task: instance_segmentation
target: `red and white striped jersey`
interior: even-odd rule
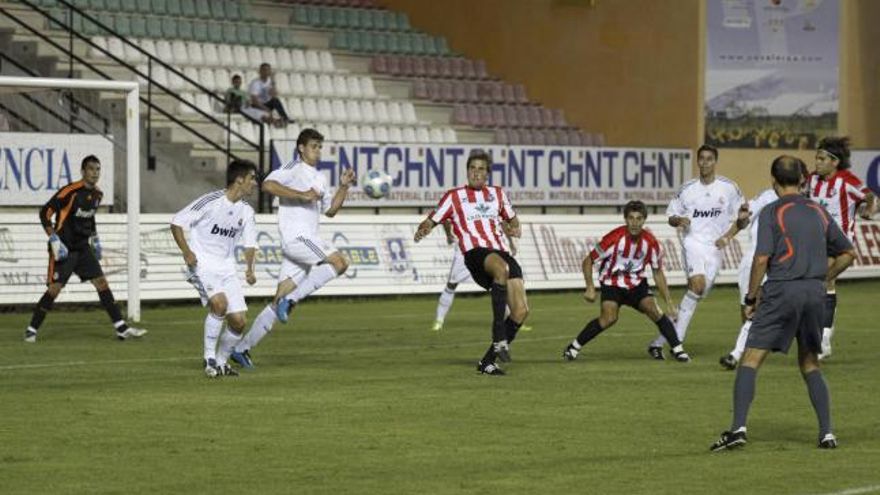
[[[635,287],[646,278],[645,268],[650,265],[654,271],[662,268],[662,261],[663,255],[661,247],[654,235],[645,228],[637,239],[633,239],[627,230],[626,226],[621,226],[606,234],[589,254],[594,262],[601,260],[599,271],[599,283],[604,286],[611,286],[629,289]]]
[[[508,221],[517,216],[506,194],[499,186],[485,186],[480,189],[463,186],[448,191],[442,198],[437,207],[428,217],[437,224],[450,220],[453,231],[458,240],[459,249],[464,253],[475,248],[480,247],[509,252],[506,239],[501,227],[502,221]]]
[[[849,239],[853,241],[855,233],[855,215],[858,205],[865,200],[866,195],[870,192],[860,179],[848,170],[839,170],[830,176],[827,180],[815,173],[811,174],[809,182],[809,195],[812,200],[825,207],[828,212]]]

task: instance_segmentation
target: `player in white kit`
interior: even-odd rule
[[[859,178],[850,172],[850,158],[849,139],[845,137],[825,137],[820,142],[815,156],[816,164],[815,173],[810,176],[808,186],[809,198],[825,207],[828,212],[851,242],[855,243],[855,216],[857,211],[863,219],[870,219],[876,212],[877,207],[874,194],[862,182]],[[834,330],[834,321],[837,303],[836,288],[836,279],[830,279],[826,285],[825,317],[823,323],[823,332],[822,351],[818,358],[824,359],[831,355],[831,341]]]
[[[699,301],[709,293],[722,263],[722,250],[739,230],[748,225],[748,210],[738,186],[732,181],[715,173],[718,154],[717,148],[704,144],[697,151],[699,178],[684,183],[667,208],[668,224],[683,231],[682,249],[688,284],[688,289],[681,301],[676,322],[676,332],[680,340],[684,342],[690,321]],[[661,335],[648,346],[648,353],[655,359],[665,359],[661,348],[666,341]]]
[[[246,325],[246,305],[243,290],[236,270],[235,247],[240,239],[245,247],[246,279],[251,286],[256,282],[254,270],[256,235],[254,210],[243,198],[251,194],[256,184],[256,167],[252,162],[237,160],[230,163],[227,169],[227,187],[201,196],[175,214],[171,223],[171,231],[187,265],[188,279],[198,291],[203,306],[209,306],[210,310],[204,324],[204,359],[205,373],[209,378],[237,374],[226,362]],[[224,319],[228,326],[223,333]],[[189,241],[184,232],[189,230]]]
[[[307,128],[300,133],[297,140],[297,158],[269,174],[263,182],[263,190],[279,198],[278,223],[284,257],[279,275],[275,298],[255,319],[249,331],[233,351],[232,358],[247,369],[254,366],[249,352],[270,332],[276,320],[286,323],[290,312],[294,305],[347,270],[349,263],[345,257],[319,237],[318,232],[321,213],[332,218],[342,208],[349,188],[355,182],[355,174],[350,168],[340,174],[339,187],[335,192],[331,191],[324,174],[315,168],[321,157],[324,137],[316,130]]]
[[[742,324],[734,349],[724,356],[720,358],[719,362],[725,369],[734,370],[744,351],[748,335],[748,331],[751,326],[751,321],[745,317],[745,308],[744,301],[749,289],[749,282],[757,237],[759,215],[764,207],[776,201],[778,196],[773,188],[767,188],[748,202],[750,217],[749,237],[748,246],[744,252],[738,270],[738,285],[740,297]]]

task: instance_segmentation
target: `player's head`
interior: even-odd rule
[[[817,147],[816,158],[816,172],[823,177],[831,174],[837,170],[845,170],[850,168],[850,159],[849,138],[845,137],[824,137],[819,143]]]
[[[81,161],[81,172],[83,181],[87,187],[92,188],[96,186],[100,178],[101,166],[100,160],[94,155],[88,155]]]
[[[231,79],[231,83],[233,87],[238,88],[241,86],[242,82],[242,78],[240,74],[234,74]]]
[[[772,161],[771,170],[771,175],[773,179],[773,186],[777,193],[781,195],[781,188],[795,188],[799,189],[805,180],[804,170],[806,166],[803,161],[796,157],[789,155],[781,155]]]
[[[641,201],[637,200],[633,200],[624,205],[623,214],[626,224],[628,232],[633,236],[639,236],[642,230],[648,214],[646,205]]]
[[[697,151],[697,161],[700,177],[709,177],[713,175],[715,171],[715,166],[718,159],[718,150],[713,146],[706,144],[702,144]]]
[[[320,161],[324,138],[325,137],[316,130],[311,128],[306,128],[301,131],[296,141],[297,151],[302,161],[310,165],[315,166]]]
[[[227,189],[235,188],[240,192],[242,196],[247,196],[251,194],[256,184],[256,176],[257,170],[256,166],[253,162],[246,160],[234,160],[228,165],[226,174],[227,178]]]
[[[489,154],[481,150],[474,150],[469,156],[467,162],[467,171],[468,185],[473,188],[481,188],[487,184],[489,171],[491,162],[491,158]]]
[[[267,79],[272,76],[272,72],[271,65],[268,63],[262,63],[259,67],[259,75],[260,79]]]

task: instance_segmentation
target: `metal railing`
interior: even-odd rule
[[[258,170],[261,175],[265,174],[266,144],[266,131],[261,122],[246,114],[239,112],[248,122],[259,125],[259,138],[256,143],[231,127],[231,113],[226,113],[226,123],[183,98],[178,92],[156,81],[153,76],[153,65],[160,66],[192,87],[197,92],[207,95],[213,104],[225,104],[225,100],[181,71],[143,49],[77,6],[66,0],[54,0],[67,11],[67,20],[58,19],[43,7],[30,0],[19,0],[19,2],[45,18],[49,24],[67,31],[68,43],[66,47],[54,40],[40,28],[32,26],[4,8],[0,7],[0,13],[68,57],[69,67],[67,76],[72,77],[74,62],[81,64],[102,78],[110,80],[115,78],[74,52],[74,40],[78,40],[102,54],[119,66],[144,79],[147,85],[146,95],[139,98],[146,106],[146,148],[148,165],[153,162],[151,137],[152,111],[157,112],[176,125],[188,131],[210,147],[222,153],[229,159],[239,158],[231,149],[231,140],[235,137],[258,154]],[[146,61],[147,68],[146,72],[120,58],[74,29],[74,15],[78,15],[86,22],[90,22],[104,32],[105,36],[117,39],[126,46],[140,54]],[[194,127],[152,101],[154,89],[205,119],[198,124],[215,125],[226,134],[225,146],[216,142]],[[258,210],[263,211],[263,193],[259,190]]]

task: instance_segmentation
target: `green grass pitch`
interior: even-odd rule
[[[834,355],[823,367],[832,393],[833,418],[842,447],[833,452],[816,449],[816,421],[793,356],[772,355],[759,375],[757,395],[750,414],[749,444],[740,451],[710,454],[708,448],[730,421],[733,372],[723,371],[716,361],[732,347],[739,325],[737,294],[733,288],[718,288],[698,307],[686,344],[695,361],[689,364],[651,361],[644,349],[656,331],[654,325],[630,309],[623,309],[619,323],[589,344],[576,362],[563,363],[560,351],[599,310],[581,301],[580,292],[530,293],[532,331],[519,336],[506,377],[479,376],[473,367],[488,343],[490,318],[488,296],[457,297],[442,333],[430,332],[437,300],[433,297],[314,300],[299,305],[288,325],[279,326],[253,353],[258,368],[237,378],[206,379],[201,370],[202,322],[206,311],[196,305],[145,308],[142,323],[151,332],[140,342],[116,342],[103,310],[59,310],[50,313],[34,346],[20,341],[30,313],[0,313],[0,493],[221,493],[374,494],[731,493],[816,494],[880,488],[880,341],[877,306],[879,282],[842,283]],[[250,301],[250,316],[256,315],[265,301]]]

